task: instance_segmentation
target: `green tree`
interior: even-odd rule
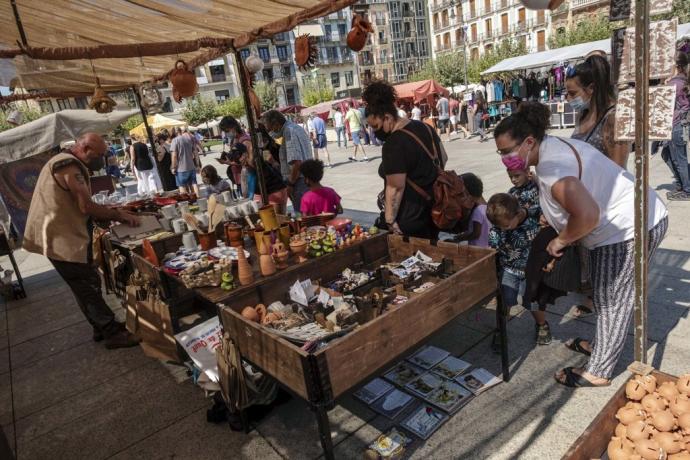
[[[239,118],[245,114],[245,109],[244,102],[242,97],[236,97],[227,99],[217,106],[216,111],[216,116],[231,116],[235,118]]]
[[[477,59],[468,61],[468,78],[470,82],[479,82],[481,79],[481,73],[505,59],[520,56],[527,54],[527,47],[521,42],[506,39],[491,50],[486,52]]]
[[[464,57],[462,52],[456,51],[439,55],[435,60],[428,60],[420,70],[416,72],[410,77],[410,81],[418,81],[430,79],[437,80],[443,87],[451,87],[464,82]]]
[[[277,92],[275,84],[270,84],[262,80],[257,82],[254,86],[254,90],[257,96],[261,102],[261,106],[262,112],[276,108],[278,103],[278,99]]]
[[[14,126],[7,122],[7,118],[13,110],[18,110],[22,115],[22,124],[30,122],[35,120],[49,113],[40,111],[42,110],[32,108],[27,106],[27,105],[23,103],[14,105],[16,106],[5,111],[0,111],[0,132],[13,128]]]
[[[115,135],[119,137],[128,135],[129,131],[134,128],[143,123],[143,117],[140,115],[136,115],[131,117],[126,120],[116,128],[113,131]]]
[[[216,117],[217,104],[215,100],[207,99],[200,97],[196,97],[192,99],[188,99],[185,107],[182,112],[182,115],[185,121],[190,125],[195,126],[204,123],[213,119]]]
[[[650,19],[653,21],[665,19],[670,19],[677,16],[679,24],[684,24],[690,22],[690,0],[674,0],[672,12],[666,14],[654,16]]]
[[[322,76],[318,76],[315,78],[310,78],[305,81],[301,92],[303,104],[309,107],[317,104],[321,102],[329,101],[334,99],[334,90],[330,82],[329,82]]]
[[[610,22],[607,16],[602,15],[592,19],[578,22],[574,27],[570,27],[556,32],[549,40],[549,47],[553,49],[610,38],[615,27],[615,23]]]

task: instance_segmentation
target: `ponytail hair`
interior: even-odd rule
[[[607,59],[600,55],[596,54],[590,56],[583,62],[575,66],[572,73],[566,75],[568,79],[577,77],[581,86],[584,87],[593,86],[592,100],[590,106],[593,106],[596,111],[598,122],[602,118],[611,104],[615,99],[614,86],[612,82],[612,77],[610,65]]]
[[[550,124],[551,112],[547,106],[538,102],[522,102],[516,112],[501,121],[494,130],[494,139],[504,134],[508,134],[517,141],[521,142],[529,136],[533,136],[537,141],[541,142],[545,137],[547,128]]]

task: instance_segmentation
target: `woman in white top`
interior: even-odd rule
[[[578,241],[590,251],[594,304],[597,315],[595,339],[590,343],[578,338],[571,342],[568,347],[591,357],[586,368],[566,368],[555,375],[556,381],[571,387],[608,385],[615,366],[621,354],[634,309],[634,179],[632,175],[588,144],[577,140],[546,136],[550,118],[550,110],[539,102],[522,103],[517,112],[503,120],[494,131],[496,145],[504,163],[511,169],[526,169],[531,166],[535,167],[540,193],[540,204],[546,220],[559,234],[548,244],[547,252],[556,259],[566,247]],[[668,222],[666,207],[653,190],[649,189],[649,257],[651,257],[665,235]]]

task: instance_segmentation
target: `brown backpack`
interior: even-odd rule
[[[434,223],[439,230],[449,230],[455,227],[462,217],[463,213],[462,203],[467,197],[467,192],[461,178],[453,171],[447,171],[443,169],[442,160],[438,152],[438,147],[433,134],[433,128],[425,124],[428,129],[434,150],[433,154],[417,135],[405,128],[399,129],[414,139],[423,149],[437,168],[438,174],[433,185],[433,197],[407,177],[406,182],[418,193],[428,201],[433,202],[431,215]]]

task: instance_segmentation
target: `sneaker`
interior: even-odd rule
[[[139,345],[140,339],[130,333],[126,331],[122,331],[114,334],[106,338],[105,339],[105,345],[106,349],[111,349],[126,348],[133,347]]]
[[[546,321],[543,325],[535,325],[536,335],[536,341],[537,345],[549,345],[552,341],[552,336],[550,330],[549,325]]]
[[[359,161],[363,162],[367,162],[369,161],[368,157],[364,156],[362,160]]]
[[[353,161],[357,161],[355,157],[348,157],[349,160],[355,162]]]
[[[667,194],[667,199],[671,201],[690,201],[690,193],[684,192],[679,192],[675,193],[671,193]]]

